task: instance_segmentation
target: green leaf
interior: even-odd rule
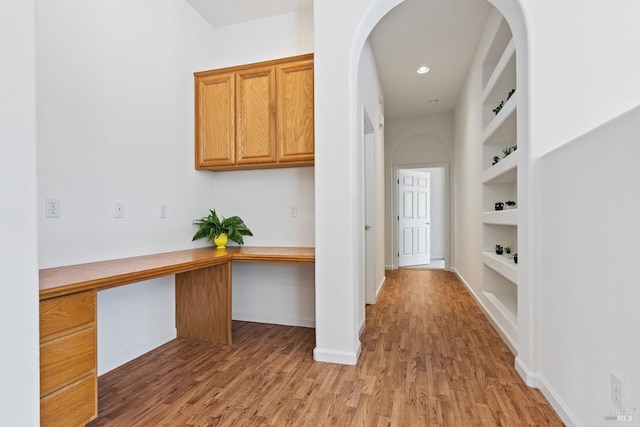
[[[235,215],[227,218],[222,217],[218,217],[216,211],[209,209],[209,215],[198,220],[194,220],[193,224],[199,227],[199,229],[194,236],[192,240],[207,237],[210,241],[222,233],[226,233],[229,239],[242,245],[244,241],[242,236],[253,236],[253,235],[244,222],[240,217]]]
[[[207,237],[207,231],[203,229],[199,229],[193,237],[192,240],[193,241],[206,237]]]

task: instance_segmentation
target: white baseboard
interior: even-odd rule
[[[520,377],[521,377],[527,386],[531,387],[538,388],[538,375],[531,372],[527,367],[522,361],[520,357],[515,357],[515,368]]]
[[[315,319],[292,318],[254,313],[239,312],[235,311],[232,314],[232,319],[242,321],[261,323],[275,324],[280,325],[306,327],[315,328]]]
[[[542,375],[536,374],[525,374],[525,376],[531,383],[527,382],[528,385],[539,389],[558,415],[566,426],[571,427],[581,427],[584,425],[579,422],[575,415],[563,401]],[[518,367],[518,360],[516,360],[516,369],[520,369]],[[526,367],[520,367],[526,370]]]
[[[313,356],[314,360],[318,362],[322,362],[346,365],[356,365],[361,351],[361,345],[358,339],[358,345],[356,351],[352,352],[347,352],[325,349],[321,349],[317,347],[313,350]]]
[[[376,294],[375,292],[376,298],[376,302],[378,297],[378,296],[383,287],[386,282],[386,276],[383,276],[382,280],[381,281],[376,290]]]
[[[385,265],[385,270],[394,270],[396,269],[395,265]]]
[[[148,352],[178,337],[176,329],[172,330],[156,336],[137,345],[127,349],[107,359],[102,360],[98,360],[98,375],[102,375]]]

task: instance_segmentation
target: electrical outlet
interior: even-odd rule
[[[59,199],[51,198],[47,198],[46,201],[46,217],[49,218],[59,218],[60,216],[60,203]]]
[[[125,214],[124,209],[124,202],[120,201],[116,201],[115,203],[114,201],[114,217],[117,218],[124,218]]]
[[[296,218],[297,216],[297,206],[291,206],[289,209],[289,217],[292,218]]]
[[[161,204],[160,207],[160,218],[167,218],[167,205],[165,204]]]
[[[624,381],[617,376],[613,372],[611,375],[611,399],[613,404],[619,409],[623,409],[624,405]]]

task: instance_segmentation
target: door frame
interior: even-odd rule
[[[391,185],[392,193],[392,209],[393,214],[390,222],[391,232],[392,258],[393,258],[392,267],[394,270],[399,268],[398,263],[398,231],[399,199],[398,188],[399,170],[406,169],[444,168],[445,182],[445,237],[444,241],[445,251],[444,269],[450,271],[452,252],[452,226],[453,222],[452,217],[453,210],[452,183],[450,163],[419,163],[417,164],[397,164],[393,165],[392,181]]]
[[[381,225],[375,223],[375,216],[374,212],[375,206],[375,146],[376,140],[375,129],[368,113],[364,106],[362,106],[363,129],[362,127],[363,161],[362,180],[363,178],[362,204],[363,210],[362,214],[363,220],[363,226],[371,228],[363,230],[362,244],[363,244],[363,268],[364,304],[375,304],[376,299],[375,266],[375,246],[376,242],[373,234],[373,230]]]

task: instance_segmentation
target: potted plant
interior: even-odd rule
[[[503,247],[501,245],[497,244],[496,246],[495,244],[495,251],[497,255],[502,255],[503,253]]]
[[[242,219],[237,216],[232,216],[227,218],[223,217],[220,219],[217,215],[215,210],[211,210],[209,215],[193,222],[193,224],[200,227],[193,237],[192,241],[203,238],[214,241],[218,248],[225,248],[228,239],[229,239],[241,245],[244,245],[243,236],[253,236],[252,232],[248,228]]]
[[[508,146],[504,148],[503,147],[502,151],[504,155],[503,158],[508,156],[508,155],[512,153],[513,148],[512,146]]]
[[[495,115],[497,115],[501,109],[502,109],[504,105],[504,101],[501,101],[497,106],[496,108],[491,111],[493,111]]]
[[[510,246],[505,246],[504,249],[505,256],[508,258],[510,258],[512,257],[511,253],[511,249]]]
[[[517,265],[518,261],[518,255],[516,252],[513,257],[514,263],[516,263]]]

